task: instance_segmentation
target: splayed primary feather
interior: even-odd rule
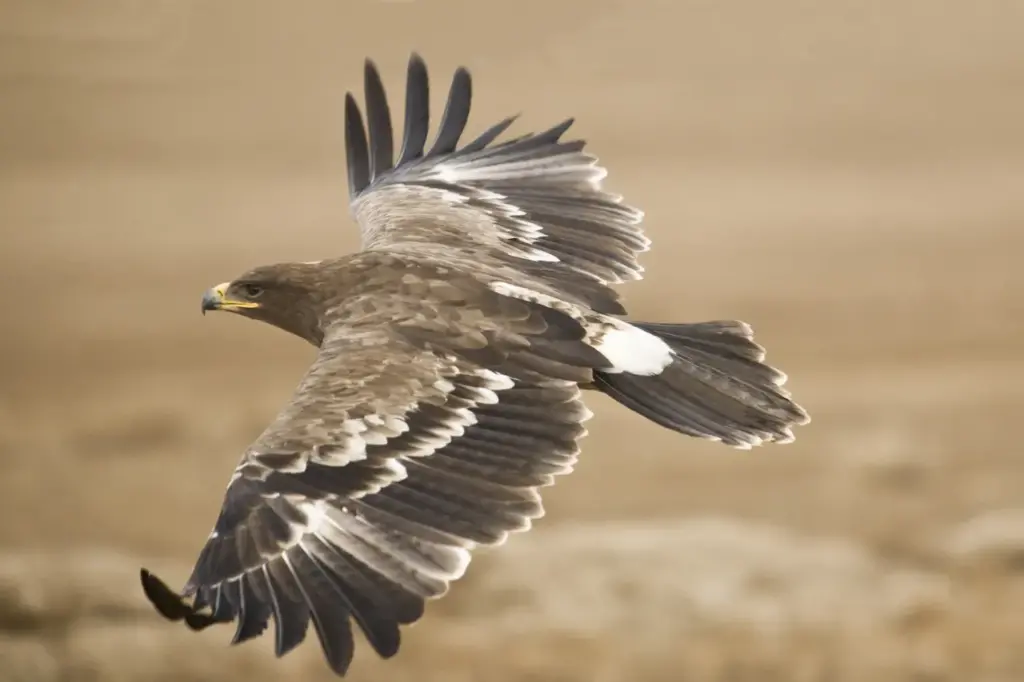
[[[432,148],[424,154],[429,128],[429,89],[425,64],[416,55],[410,60],[406,95],[405,138],[397,168],[381,173],[384,157],[390,158],[391,123],[377,70],[368,65],[366,93],[369,147],[358,107],[351,95],[346,101],[346,134],[349,170],[353,212],[363,229],[363,248],[389,248],[407,241],[439,243],[491,245],[519,258],[564,264],[558,272],[566,281],[586,276],[608,284],[641,277],[642,269],[635,258],[651,244],[638,227],[642,213],[599,187],[607,171],[597,165],[596,158],[583,152],[583,141],[560,141],[573,122],[571,118],[547,130],[491,145],[515,120],[510,117],[493,126],[461,149],[456,148],[467,123],[472,94],[470,74],[460,68],[453,77],[439,131]]]

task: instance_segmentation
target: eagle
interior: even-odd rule
[[[643,277],[637,257],[651,246],[640,225],[643,213],[601,187],[606,171],[580,140],[563,139],[574,120],[499,142],[517,116],[503,119],[460,146],[470,113],[472,80],[466,67],[454,71],[436,135],[429,146],[429,80],[425,61],[413,52],[407,67],[403,136],[397,152],[388,101],[378,68],[367,58],[364,70],[365,119],[352,93],[345,100],[345,138],[350,209],[361,235],[360,251],[315,262],[264,264],[210,289],[202,296],[202,311],[225,311],[277,327],[317,347],[317,356],[287,403],[243,454],[228,483],[219,514],[183,589],[176,591],[143,567],[142,590],[161,615],[195,630],[235,622],[234,645],[261,635],[274,620],[274,655],[283,656],[305,641],[311,623],[327,664],[336,676],[345,676],[354,657],[354,621],[378,656],[387,659],[399,652],[401,627],[420,621],[427,601],[441,597],[465,573],[475,547],[501,545],[511,533],[526,531],[544,512],[539,490],[573,469],[591,413],[583,402],[584,391],[599,392],[669,430],[739,448],[793,441],[792,428],[811,419],[783,387],[787,375],[769,365],[748,324],[731,320],[684,323],[632,322],[614,285]]]

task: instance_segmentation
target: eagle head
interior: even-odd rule
[[[298,336],[319,347],[323,337],[322,322],[325,310],[323,293],[325,289],[324,274],[318,263],[281,263],[257,267],[230,281],[219,284],[207,290],[202,296],[202,311],[226,311],[266,323]]]

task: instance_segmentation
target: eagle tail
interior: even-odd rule
[[[638,340],[643,338],[648,350],[656,337],[670,352],[671,358],[661,370],[651,366],[641,373],[627,367],[595,372],[594,387],[630,409],[665,427],[684,434],[714,440],[742,449],[767,442],[786,443],[795,439],[790,428],[810,422],[809,414],[792,400],[783,386],[787,376],[764,362],[765,350],[754,341],[752,327],[741,321],[712,321],[700,323],[631,323]]]

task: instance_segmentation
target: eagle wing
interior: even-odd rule
[[[468,121],[472,92],[470,72],[461,67],[454,73],[437,137],[427,150],[429,123],[429,82],[426,66],[419,56],[413,53],[408,65],[403,142],[396,159],[388,100],[376,66],[368,59],[365,65],[366,128],[358,104],[350,92],[346,99],[345,133],[351,208],[360,227],[363,249],[407,248],[461,250],[471,255],[489,249],[555,286],[584,282],[596,285],[606,302],[594,309],[599,312],[622,313],[617,296],[604,286],[642,277],[637,258],[651,243],[640,228],[642,211],[623,204],[620,197],[601,189],[606,172],[593,156],[584,152],[585,140],[561,140],[573,122],[571,118],[545,131],[494,143],[517,117],[505,118],[460,148],[458,144]]]
[[[290,401],[242,457],[228,485],[220,513],[183,592],[177,594],[149,572],[142,573],[147,596],[164,615],[197,628],[238,619],[233,644],[258,636],[274,619],[278,657],[304,641],[311,621],[330,667],[344,675],[354,655],[352,619],[381,657],[392,656],[399,648],[399,626],[420,619],[426,599],[440,596],[466,569],[473,546],[502,543],[509,532],[525,530],[543,511],[537,489],[573,466],[588,413],[572,375],[596,357],[587,354],[583,328],[573,319],[534,303],[507,298],[468,278],[455,276],[441,268],[400,263],[387,254],[359,254],[370,275],[333,313],[321,350]],[[538,368],[563,366],[568,378],[545,377]]]

